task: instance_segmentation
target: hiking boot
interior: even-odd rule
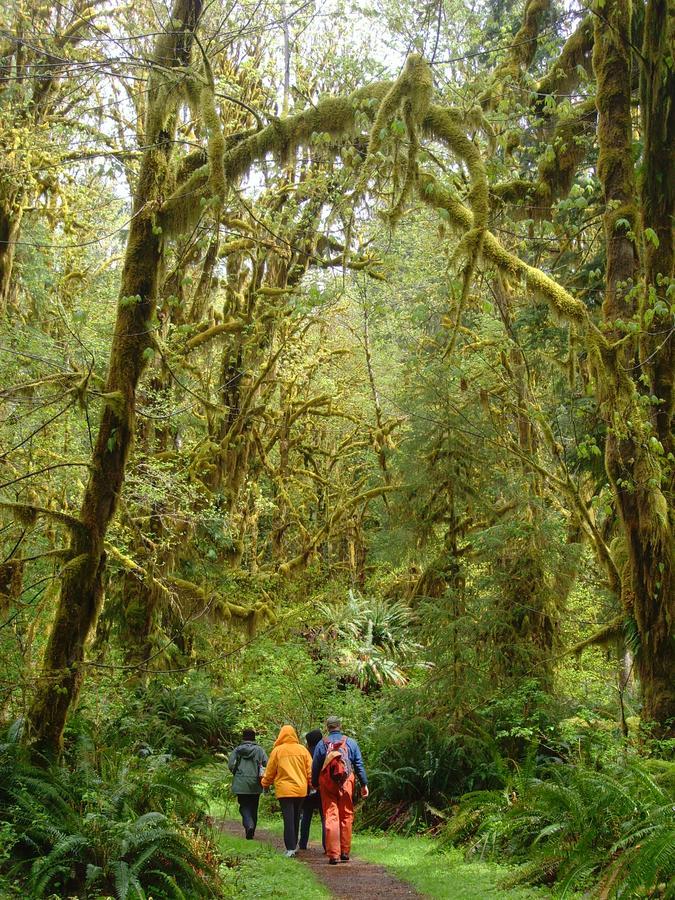
[[[284,855],[286,856],[284,857],[290,858],[295,857],[296,853],[296,850],[286,850]]]
[[[247,828],[246,830],[245,837],[246,835],[246,840],[252,840],[254,836],[255,830],[254,828]]]
[[[329,865],[338,865],[339,861],[337,858],[329,858]]]
[[[340,859],[340,861],[344,863],[349,861],[350,860],[350,856],[346,854],[341,854]]]

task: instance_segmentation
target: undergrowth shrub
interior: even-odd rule
[[[201,816],[200,801],[184,769],[164,757],[143,759],[108,756],[97,769],[84,757],[72,765],[41,768],[30,763],[16,744],[0,744],[0,819],[3,823],[5,851],[0,862],[4,876],[19,880],[33,898],[53,895],[87,897],[113,896],[121,900],[168,900],[174,898],[216,896],[216,857],[206,834],[197,827]]]
[[[574,890],[595,886],[596,895],[604,898],[652,896],[675,897],[675,796],[653,779],[643,762],[632,761],[599,771],[579,765],[545,765],[534,774],[531,767],[516,773],[502,790],[474,792],[463,797],[455,814],[444,830],[442,840],[467,846],[469,853],[510,858],[520,865],[503,886],[557,882],[563,896]]]
[[[439,723],[420,717],[415,717],[401,722],[394,720],[381,728],[373,741],[371,752],[378,761],[377,767],[370,767],[369,777],[372,788],[373,798],[362,812],[361,825],[367,827],[384,827],[407,831],[419,830],[446,818],[443,809],[475,779],[482,785],[498,782],[499,760],[494,756],[492,747],[466,734],[450,733]]]
[[[229,696],[216,692],[206,684],[187,682],[179,685],[158,684],[142,691],[126,691],[120,688],[115,703],[102,711],[97,708],[96,715],[90,714],[87,719],[99,722],[97,737],[103,744],[121,749],[132,748],[137,752],[149,754],[165,753],[190,762],[201,763],[208,759],[213,753],[231,745],[235,738],[235,729],[239,716],[239,705]],[[79,733],[89,726],[74,721],[75,741],[80,739]]]

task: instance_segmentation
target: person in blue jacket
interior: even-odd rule
[[[353,816],[353,798],[356,776],[360,780],[363,798],[368,797],[368,788],[367,775],[358,743],[352,738],[344,735],[339,717],[329,716],[326,721],[327,736],[317,744],[313,757],[312,768],[312,785],[319,790],[324,814],[326,852],[332,865],[349,860],[351,847]],[[343,754],[347,755],[349,774],[342,783],[337,783],[330,778],[331,758]]]

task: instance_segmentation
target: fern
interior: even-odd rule
[[[8,868],[11,875],[25,878],[29,897],[41,898],[57,890],[66,895],[94,890],[124,900],[143,900],[150,896],[199,898],[214,895],[215,873],[203,856],[209,846],[195,841],[195,836],[175,816],[179,807],[192,816],[200,810],[199,801],[183,770],[170,766],[168,762],[108,759],[104,766],[112,779],[106,782],[87,759],[78,760],[73,768],[55,767],[41,770],[27,763],[16,746],[4,745],[0,750],[0,818],[12,824],[14,838]]]
[[[675,883],[675,823],[672,800],[640,763],[634,762],[600,773],[580,766],[553,766],[543,770],[542,777],[516,777],[504,792],[482,792],[466,795],[445,830],[445,840],[468,844],[472,851],[492,852],[511,857],[520,864],[504,885],[557,881],[563,896],[599,880],[600,897],[631,897],[654,890],[657,885]]]

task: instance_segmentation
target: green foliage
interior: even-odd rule
[[[155,714],[166,730],[160,746],[180,757],[194,759],[229,745],[234,737],[234,729],[239,712],[238,704],[229,696],[211,691],[204,685],[186,683],[174,687],[157,686],[143,699],[148,711]]]
[[[206,680],[194,676],[178,683],[154,682],[146,689],[110,684],[105,704],[96,696],[85,696],[80,714],[75,715],[66,733],[67,746],[82,742],[115,748],[120,753],[131,752],[149,757],[166,756],[188,762],[191,766],[211,760],[213,753],[231,745],[235,739],[235,728],[241,710],[231,691],[216,688]],[[92,720],[96,720],[96,733],[92,727]]]
[[[368,751],[378,762],[371,768],[372,798],[363,810],[364,824],[413,831],[441,821],[450,802],[470,786],[499,784],[503,763],[492,741],[482,736],[474,737],[466,731],[451,727],[440,718],[430,720],[420,714],[418,697],[409,688],[404,697],[389,697],[390,707],[386,715],[380,714],[371,727]]]
[[[583,888],[599,880],[601,897],[630,897],[646,895],[660,883],[671,884],[670,891],[675,883],[675,819],[673,813],[673,795],[657,784],[640,761],[631,761],[599,771],[572,764],[549,765],[534,773],[526,770],[517,774],[499,791],[473,793],[464,797],[445,831],[445,838],[451,842],[467,844],[470,851],[509,857],[522,865],[506,883],[559,883],[563,892]]]
[[[8,875],[23,879],[33,897],[49,897],[55,892],[95,897],[105,892],[121,900],[142,900],[150,898],[214,897],[216,888],[213,852],[206,837],[186,824],[185,815],[194,819],[201,806],[185,772],[164,759],[108,759],[96,770],[83,757],[74,769],[57,766],[41,769],[29,763],[16,745],[4,744],[0,749],[0,813],[9,834],[9,849],[1,866]]]

